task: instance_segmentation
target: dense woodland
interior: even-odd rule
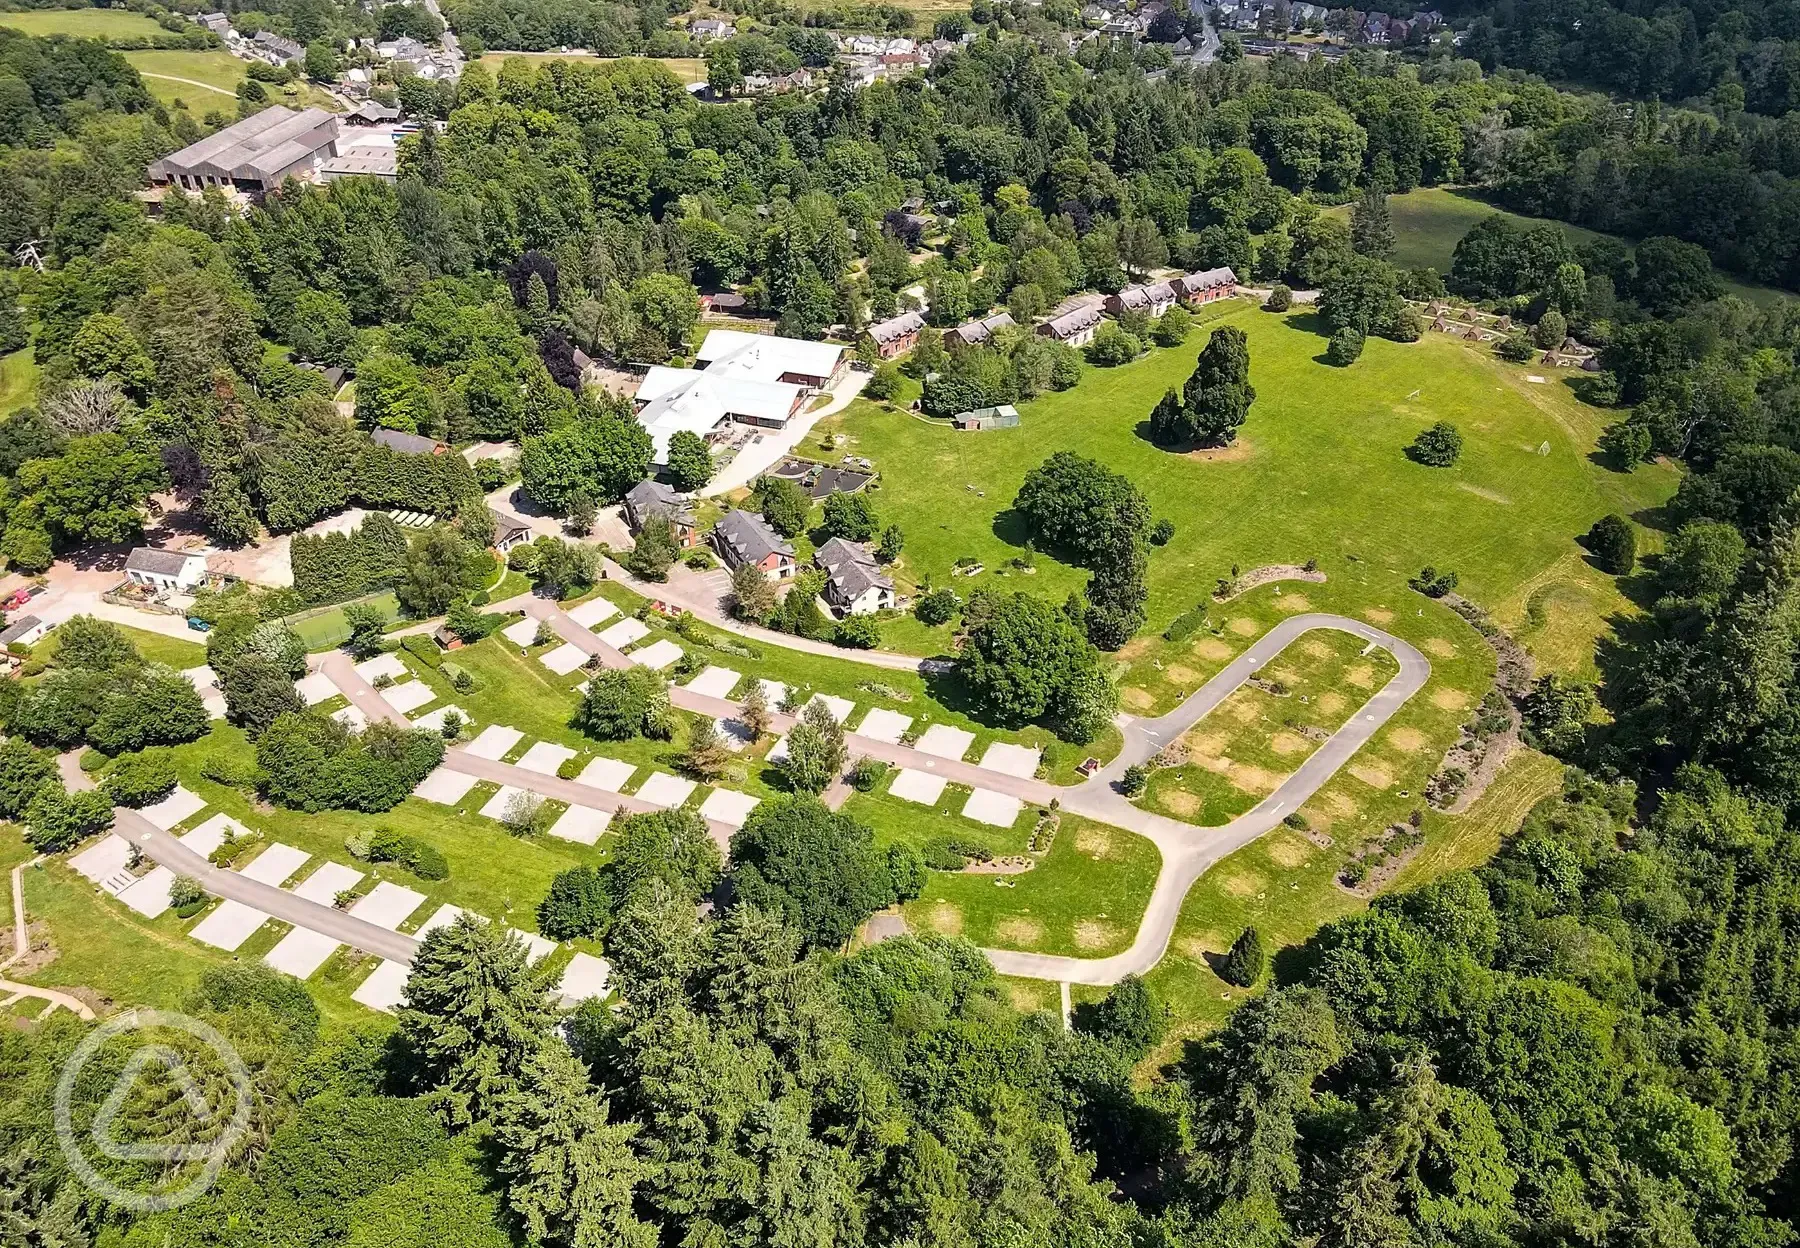
[[[983,40],[918,79],[726,107],[696,105],[667,74],[643,65],[467,71],[442,134],[409,142],[400,182],[291,186],[241,221],[213,199],[171,204],[153,225],[130,198],[148,161],[199,134],[195,120],[155,108],[124,61],[91,44],[0,37],[2,241],[45,240],[47,271],[6,290],[0,332],[29,333],[43,371],[41,403],[0,425],[7,558],[27,568],[80,541],[130,539],[150,490],[183,489],[222,541],[299,527],[353,499],[420,508],[454,521],[414,540],[379,525],[304,555],[311,595],[394,576],[424,611],[470,609],[481,486],[460,464],[428,472],[369,446],[367,428],[523,439],[537,486],[564,501],[612,499],[648,464],[642,433],[618,406],[574,393],[571,346],[641,359],[685,356],[696,288],[737,283],[795,334],[888,312],[915,273],[887,214],[912,192],[951,206],[942,257],[922,266],[940,321],[1004,305],[1023,321],[1079,288],[1108,289],[1170,261],[1326,289],[1321,314],[1337,333],[1416,334],[1402,297],[1451,286],[1536,324],[1575,330],[1604,349],[1589,397],[1619,409],[1605,448],[1621,469],[1656,453],[1688,462],[1667,553],[1638,569],[1615,528],[1593,540],[1650,610],[1603,653],[1600,689],[1548,677],[1524,706],[1533,739],[1578,767],[1484,868],[1379,901],[1275,958],[1266,988],[1216,1033],[1145,1065],[1167,1022],[1144,985],[1128,980],[1065,1033],[1052,1015],[1020,1016],[970,945],[934,936],[840,954],[844,926],[916,885],[918,863],[875,853],[869,832],[803,796],[767,805],[723,860],[678,817],[632,823],[607,871],[559,881],[539,920],[605,939],[623,1008],[585,1008],[560,1029],[547,985],[500,932],[468,919],[428,937],[400,1020],[328,1030],[304,988],[251,967],[210,972],[185,1006],[232,1038],[254,1068],[255,1124],[212,1194],[175,1212],[131,1218],[74,1183],[50,1131],[51,1083],[83,1029],[67,1019],[0,1035],[0,1227],[11,1243],[74,1245],[1279,1245],[1788,1245],[1797,1218],[1795,960],[1800,924],[1796,655],[1800,653],[1800,402],[1794,317],[1721,298],[1701,252],[1758,279],[1794,282],[1783,121],[1735,111],[1664,113],[1487,79],[1469,62],[1226,65],[1151,82],[1125,52],[1086,49],[1079,64],[1015,38]],[[967,679],[1001,718],[1049,719],[1077,734],[1112,709],[1091,645],[1140,628],[1147,514],[1103,467],[1058,455],[1033,474],[1018,504],[1057,555],[1096,569],[1085,601],[938,603],[970,611]],[[237,603],[215,640],[235,718],[254,727],[260,775],[228,778],[299,809],[392,804],[442,748],[418,734],[332,736],[292,705],[292,641]],[[1441,277],[1386,266],[1381,192],[1446,181],[1488,182],[1506,202],[1650,238],[1638,253],[1484,223]],[[166,678],[102,641],[14,726],[46,744],[99,731],[120,748],[184,739],[190,706],[136,729],[108,671],[156,688]],[[1230,437],[1251,401],[1240,344],[1223,338],[1159,415],[1168,440]],[[595,733],[654,724],[657,690],[620,687],[582,707]],[[353,417],[265,342],[360,372]],[[968,385],[1054,384],[1055,360],[958,362]],[[45,759],[20,745],[0,756],[0,801],[47,783]],[[1320,214],[1318,201],[1356,198],[1352,229]],[[88,811],[45,811],[75,838]]]

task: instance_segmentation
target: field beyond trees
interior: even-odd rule
[[[1395,234],[1396,250],[1389,260],[1400,269],[1431,267],[1448,276],[1455,246],[1473,225],[1496,212],[1518,227],[1551,224],[1564,233],[1573,247],[1600,237],[1600,233],[1570,223],[1520,215],[1492,205],[1472,191],[1442,187],[1423,187],[1401,194],[1389,195],[1387,202]],[[1720,271],[1717,275],[1728,292],[1764,307],[1793,296],[1773,288],[1741,282]],[[1347,204],[1328,210],[1348,222],[1352,205]]]
[[[0,24],[39,37],[61,35],[105,41],[126,38],[149,38],[169,34],[150,17],[121,9],[99,8],[74,8],[70,9],[45,9],[0,13]]]

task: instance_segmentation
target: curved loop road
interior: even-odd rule
[[[1137,832],[1157,844],[1163,862],[1134,943],[1126,952],[1104,959],[1085,959],[994,949],[983,950],[1002,974],[1105,986],[1129,974],[1145,974],[1165,953],[1188,889],[1215,862],[1267,833],[1320,789],[1424,684],[1431,673],[1428,661],[1413,646],[1369,624],[1336,615],[1313,613],[1290,617],[1273,628],[1170,713],[1151,720],[1120,719],[1126,745],[1113,762],[1082,785],[1066,791],[1060,802],[1065,810]],[[1319,628],[1349,633],[1394,654],[1400,671],[1256,807],[1222,827],[1200,827],[1153,814],[1126,800],[1115,787],[1127,767],[1148,761],[1215,708],[1302,635]]]

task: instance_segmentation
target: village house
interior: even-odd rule
[[[441,455],[448,451],[448,446],[434,439],[398,430],[379,428],[371,431],[370,438],[375,443],[401,453]]]
[[[773,75],[758,73],[745,75],[741,89],[748,95],[762,95],[783,94],[798,90],[809,90],[814,84],[814,76],[809,69],[803,67],[783,75]]]
[[[909,311],[890,319],[869,326],[867,333],[874,342],[881,359],[892,359],[904,354],[914,347],[925,324],[923,317],[917,311]]]
[[[494,523],[494,534],[493,547],[502,555],[507,555],[517,546],[528,544],[535,539],[529,524],[521,518],[490,507],[489,511]]]
[[[669,520],[679,546],[685,549],[698,546],[702,540],[696,528],[691,502],[668,485],[652,479],[640,482],[624,495],[623,510],[630,531],[635,535],[652,516],[661,515]]]
[[[283,65],[303,58],[305,54],[305,47],[296,41],[280,36],[268,31],[258,31],[251,41],[257,51],[276,64]]]
[[[697,40],[725,39],[734,36],[736,32],[734,24],[728,21],[710,18],[702,18],[692,22],[689,27],[690,34]]]
[[[373,99],[363,101],[354,109],[344,114],[342,119],[345,124],[355,126],[366,126],[389,125],[399,122],[402,110],[395,106],[385,105]]]
[[[224,12],[209,12],[198,15],[193,20],[223,38],[232,30],[229,17]]]
[[[734,571],[743,566],[754,566],[776,581],[792,578],[798,568],[793,547],[772,530],[760,516],[740,509],[734,509],[716,523],[712,534],[714,547],[725,564]]]
[[[1083,346],[1090,342],[1102,320],[1102,304],[1090,303],[1048,318],[1039,323],[1036,329],[1038,335],[1048,337],[1063,344],[1078,347]]]
[[[0,649],[16,646],[21,647],[28,647],[34,644],[49,632],[50,626],[34,615],[27,615],[18,618],[0,632]]]
[[[945,345],[978,346],[991,342],[995,334],[1001,330],[1016,327],[1016,323],[1009,313],[1001,312],[988,317],[970,321],[945,332]]]
[[[843,615],[867,615],[896,606],[897,598],[892,580],[883,574],[867,548],[834,536],[823,544],[816,553],[815,563],[828,574],[823,596],[832,607]]]
[[[205,583],[207,561],[204,553],[172,551],[148,547],[136,547],[129,553],[125,566],[127,578],[133,583],[156,592],[189,592]]]
[[[1207,303],[1230,296],[1234,293],[1237,281],[1235,274],[1228,266],[1186,274],[1173,280],[1171,284],[1179,298],[1189,306]]]
[[[743,295],[728,291],[701,295],[700,302],[703,312],[726,315],[744,315],[750,310],[747,298]]]
[[[1128,312],[1139,312],[1155,318],[1174,306],[1177,297],[1173,286],[1167,281],[1152,284],[1127,286],[1115,294],[1106,297],[1106,308],[1116,317]]]

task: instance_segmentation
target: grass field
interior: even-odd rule
[[[1268,687],[1243,686],[1180,739],[1192,761],[1153,772],[1143,803],[1149,810],[1210,827],[1225,824],[1269,794],[1317,748],[1318,739],[1340,728],[1361,702],[1398,672],[1398,664],[1387,651],[1379,650],[1363,657],[1364,641],[1349,634],[1321,631],[1297,640],[1260,674]],[[1220,653],[1230,653],[1223,640],[1212,638]]]
[[[0,13],[0,24],[40,37],[59,34],[91,39],[146,38],[169,34],[148,16],[120,9],[78,8],[74,9],[50,9]]]
[[[1103,957],[1122,952],[1132,944],[1160,864],[1160,855],[1149,841],[1117,828],[1064,815],[1052,847],[1033,870],[1015,876],[931,873],[920,898],[906,905],[905,912],[912,929],[960,934],[980,945],[1085,957]]]
[[[116,625],[147,661],[166,664],[179,670],[199,666],[207,662],[204,642],[176,638],[123,625]],[[54,630],[32,649],[33,657],[53,662],[60,633]]]
[[[707,71],[705,61],[699,58],[603,58],[580,53],[539,53],[516,51],[497,51],[484,54],[477,62],[493,74],[497,74],[506,60],[515,58],[534,63],[550,61],[591,64],[606,64],[619,59],[652,59],[667,68],[683,83],[697,83],[706,81]]]
[[[907,535],[901,575],[955,586],[960,594],[982,586],[1026,590],[1057,601],[1086,582],[1086,573],[1040,554],[1032,576],[1007,565],[1025,554],[1026,533],[1009,507],[1026,473],[1057,449],[1088,455],[1129,477],[1176,526],[1174,541],[1149,556],[1149,634],[1201,601],[1231,568],[1316,560],[1333,575],[1352,566],[1377,595],[1406,594],[1404,581],[1426,563],[1458,571],[1463,593],[1495,609],[1581,551],[1574,540],[1606,512],[1643,515],[1667,500],[1679,480],[1675,468],[1650,464],[1624,476],[1592,461],[1596,436],[1616,414],[1582,405],[1557,374],[1544,384],[1462,341],[1431,333],[1414,345],[1372,340],[1354,367],[1336,370],[1319,361],[1325,341],[1308,313],[1274,316],[1238,301],[1210,323],[1240,326],[1249,337],[1251,377],[1259,395],[1236,445],[1224,452],[1170,453],[1151,445],[1140,429],[1163,390],[1183,383],[1210,329],[1202,325],[1187,343],[1114,370],[1088,368],[1076,388],[1023,404],[1020,428],[965,434],[910,414],[861,400],[823,424],[825,432],[847,435],[846,450],[871,458],[884,473],[875,500],[883,521],[898,522]],[[1434,470],[1411,462],[1403,450],[1418,432],[1439,418],[1460,426],[1466,450],[1455,468]],[[1567,653],[1605,629],[1604,617],[1628,604],[1604,583],[1577,619],[1559,621],[1557,651]],[[926,653],[943,650],[949,635],[908,624],[887,640]],[[988,569],[974,578],[949,576],[955,560],[967,555]]]
[[[1472,192],[1441,188],[1420,188],[1388,199],[1397,245],[1391,262],[1402,268],[1432,267],[1448,275],[1455,245],[1472,226],[1485,217],[1498,212],[1517,225],[1551,224],[1560,228],[1574,246],[1601,236],[1597,232],[1566,223],[1523,216],[1496,208]],[[1721,273],[1720,278],[1731,292],[1765,307],[1792,295],[1788,292],[1741,282]],[[1334,214],[1348,220],[1350,204],[1329,210]]]
[[[34,356],[34,348],[28,347],[0,357],[0,415],[35,403],[39,375]]]
[[[198,117],[216,109],[235,116],[237,86],[246,76],[246,63],[220,48],[194,51],[176,50],[129,51],[123,54],[142,74],[146,87],[159,102],[172,107],[179,102]],[[285,84],[263,84],[271,102],[298,107],[318,107],[335,112],[340,106],[332,96],[304,81]]]

